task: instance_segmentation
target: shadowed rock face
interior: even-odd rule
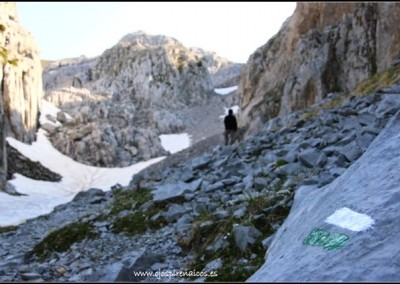
[[[36,42],[30,33],[20,26],[18,19],[15,3],[3,2],[0,5],[0,23],[1,27],[0,36],[0,47],[3,49],[4,57],[0,58],[0,76],[1,86],[0,95],[1,95],[0,106],[0,189],[3,189],[7,169],[5,141],[5,136],[10,136],[27,143],[32,142],[35,138],[37,118],[39,103],[43,93],[41,75],[42,70],[39,55],[39,50]]]
[[[330,93],[352,91],[357,83],[380,71],[384,70],[399,58],[400,32],[394,27],[398,26],[397,16],[400,11],[400,5],[396,3],[298,3],[295,12],[282,26],[281,30],[263,46],[257,49],[250,57],[245,67],[238,90],[242,112],[240,119],[240,125],[248,128],[248,133],[254,133],[259,131],[262,124],[271,118],[284,115],[306,107],[326,97]]]

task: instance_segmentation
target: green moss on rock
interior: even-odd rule
[[[50,256],[52,252],[63,252],[68,250],[72,244],[77,243],[85,239],[92,239],[98,237],[99,234],[96,229],[93,225],[89,223],[84,223],[76,222],[67,225],[50,233],[41,241],[35,245],[30,255],[38,257],[41,260],[43,260]]]
[[[131,210],[135,207],[139,207],[146,202],[152,199],[153,196],[150,189],[144,188],[137,190],[129,189],[131,190],[121,189],[120,188],[113,191],[113,200],[111,208],[111,215],[116,215],[120,212],[127,210]]]
[[[17,230],[18,227],[16,226],[5,226],[1,227],[0,225],[0,233],[4,233],[13,231]]]

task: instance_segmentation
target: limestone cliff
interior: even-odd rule
[[[136,32],[125,36],[115,45],[96,58],[76,58],[57,61],[47,67],[43,73],[43,82],[46,94],[45,99],[74,117],[69,123],[50,131],[51,140],[58,150],[80,162],[98,166],[126,166],[136,162],[167,154],[162,148],[158,135],[182,132],[190,132],[194,143],[222,130],[222,124],[219,120],[219,115],[223,113],[226,98],[215,94],[213,89],[217,87],[226,87],[238,84],[242,64],[235,64],[212,53],[196,48],[187,48],[174,38],[161,35],[151,35],[141,32]],[[206,130],[200,126],[204,123],[209,126]]]
[[[263,46],[257,49],[250,57],[245,67],[238,90],[242,112],[240,118],[240,125],[247,128],[249,134],[258,132],[264,123],[273,117],[285,115],[291,112],[308,106],[326,97],[328,93],[347,92],[354,89],[358,82],[390,66],[400,56],[400,35],[397,16],[400,11],[400,3],[298,3],[294,13],[282,26],[280,31]]]
[[[37,117],[40,99],[43,93],[41,75],[42,70],[39,55],[39,51],[38,46],[31,34],[19,25],[15,3],[5,2],[0,2],[0,46],[1,50],[0,69],[0,80],[1,84],[0,93],[1,97],[0,104],[0,178],[3,182],[0,185],[1,189],[5,179],[7,168],[5,144],[4,136],[11,136],[21,141],[29,143],[33,141],[35,137]]]

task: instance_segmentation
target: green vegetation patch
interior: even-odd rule
[[[211,212],[203,210],[194,222],[190,233],[179,241],[179,245],[183,248],[184,251],[194,253],[195,259],[188,269],[191,270],[201,271],[210,262],[216,259],[220,258],[223,264],[221,268],[216,271],[217,276],[207,278],[206,281],[235,281],[242,282],[249,278],[264,262],[265,249],[261,241],[275,232],[276,224],[281,224],[286,218],[289,213],[290,209],[276,204],[284,197],[277,197],[272,199],[264,195],[249,198],[246,213],[239,221],[232,216],[223,220],[218,220]],[[245,226],[252,226],[260,231],[262,234],[252,245],[248,245],[246,249],[242,252],[236,245],[232,231],[234,224],[241,224]],[[222,239],[224,240],[225,245],[218,249],[209,249]],[[266,209],[270,209],[268,213],[264,213]]]
[[[196,226],[192,242],[190,242],[189,247],[196,252],[197,257],[189,269],[199,271],[203,270],[206,265],[213,260],[221,258],[223,265],[221,268],[216,271],[217,276],[213,277],[208,277],[206,281],[244,281],[253,274],[261,266],[264,261],[265,248],[262,245],[262,238],[257,239],[253,245],[247,247],[246,250],[242,251],[235,245],[234,237],[231,233],[234,224],[232,219],[217,221],[209,226]],[[208,251],[207,247],[213,243],[218,238],[224,238],[227,244],[225,247],[216,251]],[[241,259],[246,259],[249,261],[245,265],[237,263]]]
[[[376,92],[378,90],[395,84],[400,81],[400,65],[398,65],[381,72],[377,73],[371,77],[359,83],[356,87],[354,91],[355,95],[365,95]]]
[[[155,220],[152,220],[150,215],[139,211],[124,217],[119,217],[114,220],[112,230],[113,233],[125,233],[129,235],[133,235],[142,233],[149,229],[155,230],[159,229],[167,224],[167,222],[163,216],[161,216]]]
[[[77,243],[85,239],[92,239],[100,236],[93,224],[76,222],[67,225],[48,234],[43,240],[36,244],[31,253],[31,255],[37,256],[40,260],[44,260],[51,255],[52,252],[63,252],[68,250],[72,244]]]
[[[277,197],[273,199],[270,199],[263,195],[249,200],[248,211],[248,215],[243,218],[246,219],[250,219],[251,225],[263,233],[264,238],[269,236],[274,233],[273,224],[280,224],[286,219],[291,209],[283,205],[276,205],[284,196]],[[268,208],[268,212],[264,211]]]
[[[242,252],[238,249],[234,243],[233,236],[228,237],[229,245],[224,251],[218,252],[213,255],[207,256],[211,259],[216,259],[220,257],[222,258],[223,264],[221,268],[216,271],[217,276],[213,277],[208,277],[206,281],[231,282],[242,282],[246,280],[258,270],[262,265],[265,261],[264,257],[265,253],[265,249],[262,244],[262,238],[259,239],[251,246],[244,252]],[[243,265],[240,261],[245,259],[249,261]],[[203,268],[206,264],[208,263],[204,263]]]
[[[135,210],[135,212],[122,217],[119,216],[114,218],[113,222],[112,231],[115,233],[125,233],[129,235],[133,235],[142,233],[149,229],[155,230],[159,229],[167,224],[167,222],[164,217],[160,215],[156,218],[152,218],[161,211],[167,205],[165,204],[152,203],[145,209],[140,209],[140,206],[153,199],[153,195],[150,188],[128,189],[116,188],[113,192],[113,199],[109,216],[116,216],[123,211],[130,211]]]
[[[125,190],[121,188],[119,188],[113,191],[113,201],[111,207],[111,215],[116,215],[120,212],[127,210],[131,210],[135,208],[140,206],[148,201],[152,200],[153,196],[150,189],[145,188]]]
[[[18,226],[5,226],[1,227],[0,225],[0,233],[4,233],[14,231],[18,229]]]
[[[253,156],[258,158],[263,152],[263,149],[259,148],[256,149],[251,153],[248,155]]]
[[[279,159],[281,160],[278,160],[275,164],[276,167],[280,167],[285,165],[289,163],[285,160],[283,159]]]
[[[299,119],[300,120],[308,121],[313,119],[317,117],[320,113],[320,110],[318,109],[313,109],[311,110],[310,110],[306,112],[302,115],[301,116]]]
[[[329,109],[342,105],[347,98],[348,98],[348,94],[343,94],[341,95],[336,97],[332,99],[325,103],[322,107],[324,109]]]
[[[146,216],[141,212],[136,212],[134,213],[124,217],[120,217],[115,219],[112,230],[115,233],[119,233],[124,232],[130,235],[134,235],[136,234],[145,232],[147,228],[146,221]]]

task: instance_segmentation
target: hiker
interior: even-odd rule
[[[229,108],[228,115],[226,115],[224,119],[225,131],[224,135],[225,139],[225,145],[230,145],[234,142],[237,130],[237,122],[236,118],[233,114],[233,110]]]

